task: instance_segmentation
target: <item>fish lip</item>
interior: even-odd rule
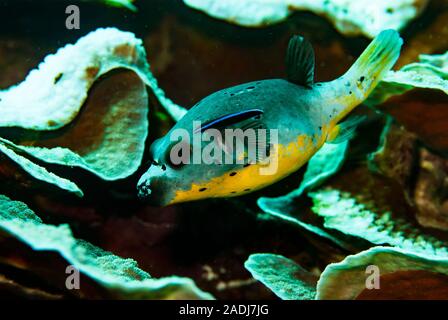
[[[147,171],[141,176],[137,184],[138,196],[140,199],[144,199],[150,196],[150,195],[154,196],[154,191],[152,187],[154,188],[155,180],[157,180],[161,178],[165,173],[165,171],[158,166],[156,165],[151,165]]]
[[[140,200],[144,201],[145,200],[151,195],[151,189],[145,187],[139,188],[141,187],[138,187],[138,191],[137,196],[139,199]]]

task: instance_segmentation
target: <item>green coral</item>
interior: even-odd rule
[[[103,0],[106,4],[110,6],[127,8],[128,9],[135,12],[137,9],[134,4],[133,5],[134,0]]]
[[[312,209],[315,213],[324,218],[324,226],[327,228],[337,230],[347,235],[358,237],[375,244],[388,244],[426,257],[433,258],[443,257],[448,258],[448,248],[446,243],[430,235],[426,234],[420,229],[403,219],[392,217],[391,211],[382,211],[374,207],[374,204],[366,205],[357,201],[357,199],[348,193],[344,193],[337,190],[328,189],[326,190],[320,190],[309,194],[313,201],[314,205]]]
[[[135,0],[84,0],[82,1],[91,2],[95,2],[102,3],[108,6],[114,7],[127,9],[131,11],[136,12],[137,10],[136,6],[134,4]]]
[[[0,229],[12,235],[29,246],[34,250],[56,251],[71,265],[110,291],[118,298],[147,299],[172,299],[176,298],[183,299],[213,299],[211,295],[198,289],[191,279],[176,277],[169,277],[157,279],[152,278],[149,274],[139,268],[135,260],[129,259],[124,259],[103,250],[85,241],[74,238],[69,226],[65,224],[58,226],[45,224],[39,217],[22,202],[14,201],[0,194]]]
[[[37,159],[45,163],[82,168],[107,181],[114,181],[131,176],[141,166],[148,130],[148,104],[147,87],[151,88],[157,98],[175,120],[179,119],[186,113],[185,109],[177,105],[167,98],[150,71],[143,42],[130,32],[124,32],[114,28],[100,28],[79,39],[74,45],[67,45],[54,54],[47,56],[37,69],[33,70],[22,83],[5,90],[0,90],[0,127],[15,127],[26,130],[27,135],[0,140],[7,149],[7,156],[37,179],[45,181],[81,196],[83,192],[72,182],[47,173],[36,164],[31,163]],[[46,139],[39,139],[49,131],[54,131],[63,128],[67,131],[58,131],[55,139],[59,144],[47,146]],[[81,126],[82,130],[70,130],[69,125],[79,116],[82,107],[90,123],[78,122],[72,127]],[[117,69],[121,70],[108,77],[103,77],[94,90],[90,90],[94,83],[109,72]],[[130,1],[112,1],[115,3],[130,4]],[[99,132],[94,133],[87,130],[97,127]],[[27,136],[35,135],[33,139],[26,141]],[[39,97],[29,92],[39,92]]]
[[[308,272],[295,262],[282,256],[273,254],[252,254],[244,264],[246,269],[250,271],[253,277],[261,282],[281,298],[287,300],[314,300],[316,293],[314,279]]]
[[[366,10],[372,3],[368,0],[349,1],[345,0],[278,0],[274,1],[258,0],[184,0],[185,4],[191,7],[204,12],[213,17],[246,27],[263,27],[284,21],[295,11],[301,10],[313,12],[326,18],[332,22],[337,30],[346,35],[363,35],[372,38],[384,29],[392,29],[399,30],[405,27],[409,22],[420,14],[425,8],[429,0],[413,1],[398,1],[376,0],[374,10]]]
[[[390,71],[382,80],[365,102],[366,105],[373,106],[379,105],[387,100],[391,97],[403,94],[415,88],[429,89],[436,90],[440,90],[448,94],[448,52],[440,55],[420,55],[420,62],[409,64],[405,66],[399,71]]]
[[[367,267],[373,265],[378,267],[381,275],[391,274],[400,271],[427,271],[433,273],[448,275],[448,259],[431,259],[405,251],[400,249],[387,247],[375,247],[357,254],[346,257],[342,262],[329,264],[321,275],[317,285],[317,299],[345,299],[355,299],[366,287],[366,271]]]
[[[245,263],[246,268],[252,273],[253,277],[261,282],[280,298],[288,300],[308,300],[312,299],[323,300],[349,300],[356,299],[366,288],[366,280],[369,275],[366,271],[369,266],[376,266],[380,276],[391,274],[403,271],[425,271],[435,275],[439,274],[448,275],[448,258],[429,258],[399,248],[385,247],[378,246],[347,257],[340,262],[329,264],[322,273],[316,283],[313,277],[297,263],[280,255],[272,254],[252,254]]]
[[[26,158],[20,155],[4,144],[4,140],[0,138],[0,152],[18,165],[22,169],[36,179],[47,183],[55,186],[63,190],[73,193],[81,198],[83,196],[83,192],[75,183],[61,177],[60,177]]]

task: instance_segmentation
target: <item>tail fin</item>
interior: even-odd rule
[[[355,107],[365,100],[382,78],[393,66],[398,59],[403,41],[397,31],[393,30],[385,30],[380,33],[369,45],[348,71],[340,78],[336,80],[338,88],[344,88],[344,92],[340,95],[347,97],[344,102],[346,109],[341,111],[337,116],[338,119],[342,119],[346,115]]]
[[[394,30],[385,30],[378,35],[369,45],[343,77],[358,82],[370,93],[382,77],[393,67],[399,56],[401,47],[403,42],[398,33]]]

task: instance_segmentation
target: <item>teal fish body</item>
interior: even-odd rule
[[[288,79],[273,79],[256,81],[239,85],[216,92],[198,102],[187,113],[165,136],[155,141],[150,148],[153,163],[141,178],[138,184],[139,196],[156,205],[165,205],[208,198],[237,196],[263,188],[287,176],[300,168],[320,149],[325,142],[336,143],[347,138],[352,132],[358,121],[340,122],[347,114],[364,100],[377,84],[385,72],[389,71],[398,58],[402,42],[397,32],[387,29],[381,33],[368,47],[352,67],[341,77],[333,81],[324,83],[314,83],[314,55],[311,45],[300,36],[293,37],[290,41],[286,57]],[[200,145],[199,151],[220,139],[205,141],[195,141],[191,138],[197,134],[199,129],[206,131],[212,129],[226,137],[228,130],[242,130],[253,129],[256,134],[256,161],[247,161],[250,142],[246,142],[242,153],[238,153],[235,148],[231,150],[233,161],[205,163],[201,161],[194,161],[193,157],[198,156],[195,146]],[[175,163],[172,152],[176,148],[183,151],[179,154],[189,151],[187,163]],[[185,146],[179,144],[179,131],[191,139],[183,142]],[[262,172],[268,166],[271,170],[268,174]],[[228,151],[220,140],[224,151]]]

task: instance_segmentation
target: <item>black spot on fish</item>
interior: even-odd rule
[[[394,9],[392,8],[387,8],[386,11],[387,13],[392,14],[394,11]]]
[[[365,80],[365,77],[363,76],[361,76],[359,80],[361,83]]]
[[[255,89],[255,86],[251,86],[247,88],[247,90],[251,90]]]
[[[232,172],[228,175],[233,176],[234,176],[238,173],[235,172]]]
[[[322,129],[322,127],[320,125],[319,128],[320,132]]]
[[[352,92],[352,91],[350,91],[349,93],[351,96]]]
[[[233,194],[234,194],[237,192],[235,191],[230,192]]]
[[[235,94],[233,93],[231,93],[230,96],[235,96]]]
[[[63,75],[63,73],[59,73],[54,79],[54,84],[57,84],[61,79]]]
[[[166,170],[166,166],[163,164],[162,163],[161,168],[164,172]]]
[[[270,157],[271,153],[270,149],[273,147],[274,146],[270,145],[270,148],[269,147],[266,151],[266,156],[269,157]]]
[[[247,192],[251,190],[252,189],[247,188],[249,189],[246,189],[243,191]]]
[[[206,188],[202,188],[198,190],[200,191],[198,192],[202,192],[208,189]]]

